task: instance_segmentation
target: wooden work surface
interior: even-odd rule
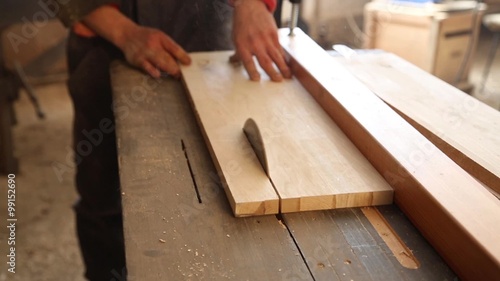
[[[454,280],[455,276],[395,205],[376,208],[412,252],[420,265],[418,269],[408,269],[402,266],[360,208],[287,214],[242,218],[234,217],[201,134],[181,83],[168,78],[156,81],[118,61],[111,69],[115,102],[116,126],[122,195],[127,266],[131,279],[146,280],[392,280]]]

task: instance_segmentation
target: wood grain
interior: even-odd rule
[[[232,116],[239,113],[230,107],[235,103],[243,105],[247,104],[246,97],[242,95],[232,95],[233,103],[224,101],[227,94],[227,89],[234,89],[234,85],[229,84],[229,77],[231,70],[227,61],[228,56],[224,56],[218,61],[208,55],[206,57],[192,56],[193,61],[192,67],[183,69],[183,79],[189,94],[197,118],[214,163],[223,182],[224,188],[235,215],[240,216],[262,215],[279,213],[279,198],[243,132],[244,121],[252,115],[247,112],[246,117],[235,120]],[[223,67],[217,68],[216,62]],[[206,95],[207,92],[215,96]],[[195,81],[191,85],[190,80]]]
[[[374,55],[366,54],[346,60],[336,59],[345,66],[372,91],[389,105],[465,170],[499,194],[500,191],[500,112],[446,83],[392,54],[387,54]]]
[[[500,245],[497,240],[500,229],[500,202],[478,182],[450,159],[396,113],[302,32],[297,32],[296,37],[290,38],[285,29],[280,31],[281,44],[285,48],[291,59],[290,63],[294,74],[342,129],[377,169],[389,182],[395,190],[395,201],[422,233],[427,238],[459,276],[466,280],[493,280],[500,276]],[[422,146],[430,149],[431,153],[422,152]]]
[[[259,83],[249,81],[242,66],[237,66],[227,63],[231,52],[209,52],[191,54],[193,65],[182,67],[183,78],[187,88],[216,164],[222,173],[227,184],[227,193],[236,215],[258,215],[260,210],[255,208],[248,212],[242,212],[238,205],[258,203],[263,200],[272,201],[277,192],[280,199],[280,208],[282,213],[386,204],[392,203],[392,189],[314,100],[296,80],[289,80],[282,83],[275,83],[266,78]],[[241,130],[248,117],[254,119],[260,129],[267,155],[270,175],[275,188],[275,192],[252,149]],[[230,165],[237,165],[239,169],[238,175],[231,175]]]

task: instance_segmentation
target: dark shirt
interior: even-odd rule
[[[111,3],[115,3],[119,4],[121,10],[125,15],[142,25],[157,28],[163,31],[189,52],[200,51],[223,50],[232,49],[231,36],[232,8],[226,0],[124,0],[120,1],[100,0],[58,0],[59,4],[58,16],[66,26],[70,26],[99,6]]]

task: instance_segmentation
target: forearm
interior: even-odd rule
[[[128,18],[117,9],[116,6],[106,5],[101,5],[88,13],[83,17],[79,18],[81,23],[92,32],[109,41],[118,47],[122,48],[127,31],[137,27],[137,24]],[[228,0],[234,6],[240,6],[241,3],[245,1],[252,1],[259,2],[266,6],[271,14],[275,9],[277,0]],[[112,0],[95,0],[93,1],[109,2],[113,3]]]
[[[94,33],[112,43],[120,49],[129,63],[144,70],[154,77],[160,77],[160,70],[168,73],[173,76],[180,76],[180,70],[177,61],[186,64],[190,64],[190,59],[186,52],[175,42],[167,35],[160,30],[138,25],[113,6],[105,5],[94,10],[83,18],[81,22],[85,27],[89,29]]]
[[[111,6],[106,5],[98,8],[82,18],[82,22],[89,28],[98,35],[112,43],[118,47],[122,48],[126,37],[126,33],[138,27],[136,23],[135,23],[115,8]]]
[[[267,8],[269,12],[273,13],[275,11],[277,4],[277,0],[257,0],[255,1],[259,1],[266,5]],[[247,0],[229,0],[229,2],[232,6],[239,5],[241,1],[249,1]],[[254,1],[256,0],[252,0]]]
[[[45,0],[43,5],[57,15],[57,16],[65,26],[70,27],[81,20],[85,16],[90,13],[97,8],[104,5],[110,5],[108,4],[119,6],[121,5],[121,0],[73,0],[69,1],[51,0]]]

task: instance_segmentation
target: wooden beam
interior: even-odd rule
[[[395,201],[423,234],[463,280],[494,280],[500,276],[500,244],[497,237],[500,232],[500,202],[478,182],[450,159],[361,83],[314,42],[302,32],[298,31],[296,37],[289,37],[285,28],[280,33],[280,42],[290,57],[290,65],[295,76],[353,142],[395,189]]]
[[[386,53],[377,55],[365,54],[348,59],[335,59],[344,65],[373,92],[393,108],[406,120],[464,169],[497,193],[500,193],[500,112],[402,59],[392,54]]]
[[[226,190],[236,215],[256,215],[277,212],[278,195],[281,213],[388,204],[392,203],[392,189],[380,174],[376,171],[338,127],[299,83],[295,80],[289,80],[282,83],[275,83],[266,78],[258,84],[249,80],[242,65],[236,66],[227,63],[231,52],[208,52],[191,54],[193,61],[192,65],[182,67],[183,77],[213,158],[227,185]],[[273,188],[242,130],[244,123],[249,117],[255,120],[263,136]],[[276,208],[259,208],[264,201],[276,203]],[[238,206],[252,206],[243,208]]]

